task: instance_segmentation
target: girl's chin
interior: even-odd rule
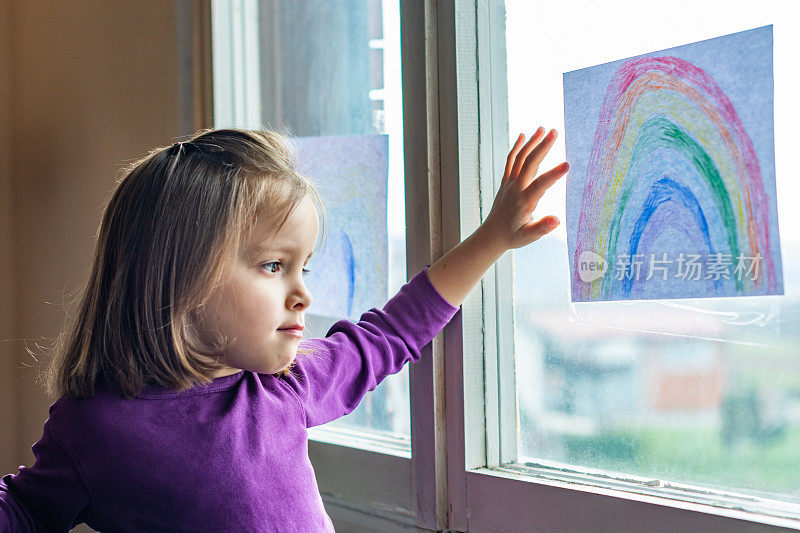
[[[212,379],[220,378],[238,373],[242,371],[242,369],[236,368],[228,367],[223,369],[218,370],[212,377]]]
[[[276,361],[276,364],[270,365],[269,369],[262,370],[261,372],[265,373],[274,374],[278,373],[284,370],[289,367],[296,357],[294,353],[287,358],[282,358],[278,361]]]
[[[267,361],[251,361],[242,368],[236,368],[228,367],[224,370],[218,371],[219,375],[214,377],[219,377],[232,374],[243,370],[247,370],[255,373],[264,374],[276,374],[289,367],[296,357],[296,351],[292,350],[291,352],[272,357]]]

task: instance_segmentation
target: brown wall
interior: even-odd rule
[[[13,274],[11,261],[12,257],[11,180],[11,151],[10,147],[11,129],[9,122],[11,115],[10,94],[11,90],[10,69],[10,0],[0,0],[0,472],[10,471],[21,455],[17,453],[15,436],[17,423],[16,410],[16,401],[17,393],[13,349],[11,340],[14,327]]]
[[[170,144],[190,132],[197,121],[178,112],[186,108],[185,91],[179,95],[178,87],[186,87],[186,71],[179,71],[179,35],[185,35],[177,9],[186,14],[185,0],[87,0],[77,1],[27,0],[0,0],[0,476],[34,462],[31,447],[40,437],[51,401],[34,381],[36,361],[24,350],[52,342],[63,324],[65,304],[88,275],[103,204],[112,191],[120,167],[155,146]]]

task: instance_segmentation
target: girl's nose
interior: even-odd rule
[[[300,280],[290,295],[288,304],[290,309],[294,309],[298,307],[305,309],[311,305],[313,298],[310,292],[303,281]]]

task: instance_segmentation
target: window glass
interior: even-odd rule
[[[357,320],[364,311],[381,306],[406,282],[402,104],[401,100],[399,0],[344,0],[336,3],[325,0],[246,0],[214,5],[215,126],[256,127],[260,124],[289,134],[296,145],[300,167],[320,188],[327,213],[324,236],[310,263],[307,282],[314,299],[306,318],[306,337],[324,337],[332,324],[341,319]],[[353,413],[327,425],[390,432],[400,438],[400,447],[410,449],[409,381],[407,368],[388,378],[365,397]]]
[[[792,93],[799,81],[795,58],[800,45],[791,1],[744,2],[615,0],[610,2],[576,1],[559,3],[522,0],[506,0],[507,59],[510,145],[521,131],[529,135],[540,125],[557,128],[560,136],[541,168],[545,171],[565,159],[562,74],[566,72],[770,24],[774,25],[775,135],[775,167],[785,295],[781,296],[571,304],[565,218],[566,183],[555,185],[538,205],[538,217],[554,213],[563,223],[553,232],[531,246],[514,252],[515,355],[519,424],[517,452],[519,462],[637,479],[651,486],[698,486],[800,504],[800,245],[800,212],[792,204],[800,190],[789,158],[798,139],[794,125],[800,118],[800,107]]]

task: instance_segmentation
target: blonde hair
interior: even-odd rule
[[[159,386],[181,391],[209,381],[216,370],[223,368],[218,355],[232,339],[220,338],[206,345],[195,327],[196,311],[202,307],[214,288],[225,280],[228,261],[236,256],[250,238],[259,218],[275,221],[275,232],[284,224],[293,208],[308,195],[324,221],[324,208],[314,183],[297,171],[293,148],[284,135],[270,130],[219,129],[198,131],[189,141],[155,149],[126,168],[104,211],[90,277],[82,291],[76,318],[67,320],[54,344],[49,364],[40,377],[48,394],[56,398],[65,395],[78,398],[93,396],[100,385],[114,386],[125,399],[138,396],[144,386]],[[291,365],[279,373],[291,373]]]

